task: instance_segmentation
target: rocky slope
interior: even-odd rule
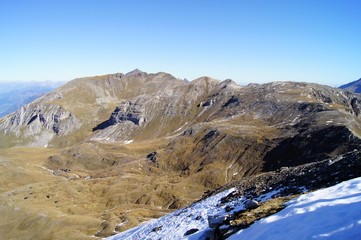
[[[127,74],[116,74],[89,78],[77,79],[24,107],[0,121],[0,133],[6,141],[1,142],[3,146],[21,145],[25,144],[37,146],[68,146],[85,139],[91,135],[91,140],[111,142],[128,140],[129,138],[146,139],[163,136],[177,129],[190,119],[194,118],[198,111],[196,106],[218,82],[212,79],[205,77],[189,83],[177,79],[167,73],[149,74],[136,70]]]
[[[360,148],[361,96],[347,91],[310,83],[277,82],[259,85],[238,86],[231,80],[219,81],[205,76],[190,82],[181,80],[166,73],[150,74],[136,70],[126,74],[115,74],[77,79],[23,107],[16,112],[0,119],[0,147],[21,146],[39,146],[48,148],[36,148],[42,157],[40,161],[35,156],[22,160],[29,164],[35,159],[43,169],[27,172],[31,189],[16,186],[17,195],[13,195],[11,177],[4,179],[3,200],[8,206],[1,211],[15,219],[20,215],[13,209],[20,207],[25,213],[35,206],[48,206],[45,211],[51,222],[60,214],[70,215],[80,221],[88,222],[85,227],[70,226],[68,221],[62,222],[73,234],[105,236],[136,226],[140,223],[186,205],[200,198],[205,191],[213,190],[226,184],[266,172],[272,172],[285,167],[298,167],[336,157]],[[31,184],[39,175],[48,174],[46,187]],[[0,150],[9,160],[20,161],[12,155],[16,148]],[[34,192],[39,196],[56,196],[53,202],[31,197]],[[19,165],[7,165],[4,171],[18,171]],[[46,224],[39,220],[38,230],[44,228]],[[3,236],[13,236],[3,229]],[[59,237],[64,236],[65,232],[57,232]],[[45,233],[41,237],[51,237]],[[66,200],[72,195],[71,201]]]
[[[323,86],[295,83],[274,83],[258,86],[247,86],[239,89],[237,94],[217,98],[218,94],[212,94],[213,109],[206,109],[203,115],[205,121],[192,125],[171,141],[165,149],[159,151],[156,166],[165,169],[170,169],[186,176],[191,175],[198,178],[205,186],[213,188],[233,180],[267,171],[275,170],[284,166],[295,166],[335,156],[359,148],[359,120],[357,107],[352,108],[351,104],[353,96],[349,94]],[[228,105],[231,101],[235,105]]]

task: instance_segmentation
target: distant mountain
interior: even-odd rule
[[[360,93],[361,93],[361,78],[357,80],[343,85],[339,87],[339,88],[347,90],[351,92]]]
[[[31,102],[37,98],[41,97],[42,95],[51,91],[62,84],[62,82],[53,82],[48,81],[44,82],[0,82],[0,118],[10,113],[14,112],[22,106]]]

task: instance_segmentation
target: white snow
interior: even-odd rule
[[[128,140],[124,141],[124,144],[126,145],[131,143],[135,140]]]
[[[172,134],[178,132],[184,128],[188,123],[187,121],[186,123],[181,126],[181,127],[176,130],[172,132]]]
[[[297,117],[293,119],[294,120],[290,123],[292,124],[296,123],[296,122],[300,117],[302,115],[297,115]]]
[[[265,202],[269,200],[273,197],[278,194],[283,190],[286,188],[283,187],[275,190],[273,190],[271,191],[258,197],[258,198],[255,199],[260,202]]]
[[[361,177],[355,179],[343,182],[334,186],[303,195],[287,203],[287,207],[283,210],[266,218],[260,220],[248,228],[241,230],[228,238],[232,240],[245,239],[249,240],[256,239],[267,239],[271,240],[286,239],[361,239]],[[170,239],[182,239],[195,240],[204,239],[210,231],[208,224],[208,216],[216,216],[223,217],[227,214],[233,213],[244,209],[244,197],[236,199],[231,202],[224,205],[220,204],[220,199],[235,191],[236,190],[232,188],[184,208],[176,211],[161,218],[152,220],[144,223],[137,227],[108,238],[108,240],[159,239],[165,240]],[[272,191],[257,198],[257,200],[263,202],[277,195],[283,188],[281,187]],[[198,231],[188,236],[184,236],[184,233],[191,229],[198,229]],[[234,207],[230,212],[226,213],[225,206]]]
[[[40,165],[36,164],[30,164],[41,168],[42,168],[42,169],[47,171],[51,173],[53,176],[54,171],[50,169]]]
[[[114,236],[107,238],[109,240],[114,240],[155,239],[169,240],[174,239],[198,239],[196,235],[203,234],[203,230],[207,230],[208,226],[208,216],[220,215],[221,216],[226,213],[225,209],[219,206],[219,200],[236,190],[233,188],[217,194],[199,202],[191,205],[190,206],[176,211],[158,219],[147,222],[137,227],[118,234]],[[196,228],[200,231],[184,238],[184,233],[189,230]],[[243,204],[237,201],[243,200],[245,199],[238,199],[234,204],[238,210],[243,209]],[[159,230],[155,231],[156,227]]]
[[[276,214],[272,215],[257,222],[249,228],[242,230],[228,238],[229,240],[244,239],[301,239],[361,239],[361,177],[352,180],[346,181],[331,187],[303,195],[289,202],[287,207],[283,210]]]

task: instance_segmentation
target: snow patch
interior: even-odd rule
[[[109,240],[119,240],[148,239],[160,239],[164,240],[179,239],[200,239],[196,236],[202,235],[204,231],[207,231],[208,227],[208,216],[221,216],[226,214],[226,210],[220,205],[220,200],[236,190],[235,187],[227,190],[193,204],[188,207],[178,210],[170,214],[156,220],[152,220],[137,227],[118,234],[114,236],[107,238]],[[197,232],[188,236],[183,236],[189,229],[198,229]],[[232,203],[237,206],[237,210],[243,209],[242,203],[238,202]],[[239,201],[242,199],[238,199],[235,201]]]
[[[285,189],[284,187],[282,188],[278,188],[280,189],[273,190],[256,198],[256,201],[263,202],[265,202],[271,199],[277,195],[278,194]]]
[[[176,130],[172,132],[172,134],[178,132],[184,128],[188,123],[187,121],[186,123],[181,126],[181,127]]]
[[[352,180],[346,181],[331,187],[306,194],[288,202],[287,207],[278,213],[261,220],[257,222],[249,228],[241,230],[227,239],[231,240],[242,239],[315,239],[321,238],[334,239],[359,239],[361,235],[361,177]]]
[[[300,117],[300,115],[297,116],[297,117],[292,120],[291,124],[297,123],[296,122]]]
[[[124,141],[125,146],[127,144],[128,144],[132,143],[134,140],[128,140]]]

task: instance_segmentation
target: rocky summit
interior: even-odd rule
[[[230,79],[220,81],[205,76],[189,82],[163,72],[152,74],[135,70],[126,74],[120,73],[76,79],[22,107],[15,112],[0,119],[0,160],[1,182],[0,235],[5,238],[62,239],[69,237],[76,239],[92,239],[96,237],[106,237],[138,225],[142,222],[158,217],[199,200],[206,192],[210,194],[226,187],[238,186],[240,194],[246,192],[255,196],[257,191],[262,191],[257,185],[275,188],[282,178],[295,179],[294,189],[306,184],[313,191],[333,183],[321,167],[341,156],[352,156],[352,165],[359,166],[358,151],[361,151],[361,95],[349,91],[311,83],[278,82],[240,86]],[[343,171],[339,177],[345,180],[361,175],[358,171]],[[346,168],[351,162],[337,160],[337,168]],[[312,171],[315,167],[324,177],[318,178]],[[265,183],[266,176],[272,176],[272,181]]]

